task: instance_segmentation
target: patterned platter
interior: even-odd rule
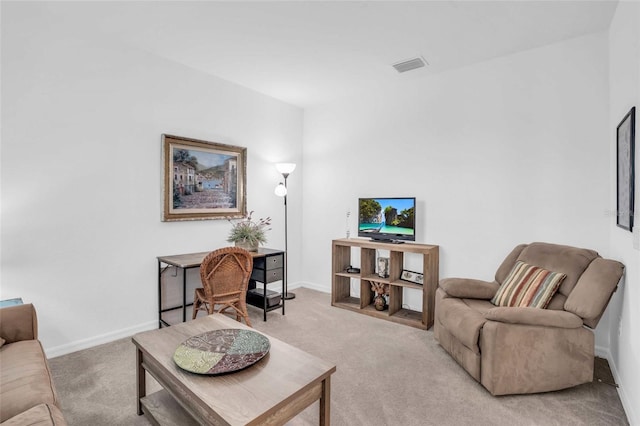
[[[227,373],[237,371],[252,365],[264,357],[270,351],[270,343],[267,337],[259,333],[250,330],[236,329],[221,329],[207,332],[191,337],[177,347],[173,357],[176,364],[181,368],[192,373],[210,375]]]

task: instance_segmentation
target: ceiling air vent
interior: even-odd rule
[[[426,66],[426,61],[420,57],[411,59],[407,60],[394,64],[393,67],[400,73],[406,72],[412,70]]]

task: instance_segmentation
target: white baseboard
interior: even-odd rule
[[[610,368],[615,382],[618,385],[617,390],[626,415],[630,425],[640,425],[640,413],[635,413],[635,407],[628,396],[625,392],[621,381],[621,377],[616,366],[615,361],[614,363],[609,349],[599,346],[595,346],[595,352],[596,356],[607,359]]]
[[[596,345],[595,346],[594,351],[596,356],[607,359],[609,361],[611,357],[610,354],[609,348],[604,347]]]
[[[321,286],[316,284],[304,282],[298,282],[296,283],[291,284],[287,287],[290,289],[301,288],[307,288],[325,293],[329,293],[331,292],[330,288],[326,288],[325,286]]]
[[[132,336],[137,333],[158,328],[158,321],[154,320],[143,324],[111,332],[85,339],[49,348],[44,348],[47,358],[53,358],[106,343],[109,343],[116,340]],[[288,285],[289,290],[304,287],[323,292],[329,292],[325,287],[299,282]],[[281,292],[282,290],[281,286],[269,286],[270,290]]]
[[[47,358],[53,358],[96,346],[101,344],[108,343],[123,338],[129,337],[140,332],[156,329],[158,328],[158,321],[154,320],[146,323],[100,335],[58,346],[50,348],[44,348]]]
[[[608,359],[611,370],[615,381],[618,385],[617,390],[628,420],[630,425],[640,425],[640,413],[636,412],[637,404],[633,404],[629,396],[625,392],[624,387],[621,382],[621,377],[619,373],[615,364]]]

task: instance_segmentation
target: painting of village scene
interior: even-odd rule
[[[245,194],[246,160],[246,148],[239,147],[166,135],[163,135],[163,151],[165,167],[164,186],[165,206],[163,220],[189,220],[243,217],[246,212]]]

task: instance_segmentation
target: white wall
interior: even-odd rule
[[[396,84],[305,111],[304,168],[305,194],[303,209],[305,279],[317,286],[330,287],[330,239],[344,236],[346,210],[353,212],[350,225],[353,236],[356,231],[357,198],[365,196],[417,196],[417,241],[441,245],[440,276],[468,276],[491,280],[499,263],[516,244],[523,242],[546,241],[592,248],[608,255],[608,223],[610,165],[608,161],[608,95],[607,34],[597,34],[505,57],[423,79],[398,77]]]
[[[18,297],[35,304],[39,314],[40,336],[50,357],[157,325],[157,256],[211,250],[225,245],[230,225],[227,221],[161,222],[161,133],[166,133],[248,147],[248,206],[258,216],[273,217],[268,246],[284,249],[283,201],[272,193],[281,177],[272,164],[279,161],[301,162],[302,110],[249,90],[140,51],[121,46],[115,40],[88,32],[74,32],[74,22],[84,19],[81,3],[2,3],[2,221],[1,298]],[[290,221],[290,282],[300,279],[299,218]],[[290,177],[290,208],[300,210],[301,179]],[[61,7],[68,8],[65,20],[56,19]]]
[[[632,235],[615,227],[611,212],[615,203],[615,125],[632,105],[640,106],[639,3],[620,3],[609,34],[593,35],[497,59],[427,78],[398,76],[397,83],[304,112],[304,146],[302,111],[254,92],[85,31],[77,32],[85,10],[76,3],[2,3],[1,191],[1,298],[20,297],[36,304],[39,313],[41,337],[50,357],[105,341],[156,325],[156,256],[215,248],[224,245],[229,226],[223,221],[160,223],[160,134],[170,133],[248,147],[248,207],[274,219],[269,246],[283,248],[282,200],[273,196],[273,186],[280,180],[271,163],[279,161],[305,162],[289,179],[290,280],[330,291],[330,239],[344,236],[347,225],[355,235],[358,196],[416,196],[418,200],[418,240],[441,245],[440,276],[468,276],[491,279],[498,263],[516,243],[543,240],[592,248],[626,263],[626,278],[596,332],[598,348],[608,350],[632,425],[640,421],[630,402],[640,400],[637,322],[639,255],[632,247]],[[411,293],[408,302],[415,307],[420,302]]]
[[[635,249],[632,233],[617,227],[613,219],[610,224],[610,240],[612,256],[621,260],[626,265],[625,276],[621,285],[610,303],[610,353],[617,382],[621,385],[621,397],[631,424],[640,424],[640,368],[640,335],[638,331],[640,320],[638,309],[640,302],[640,251]],[[635,239],[640,236],[640,134],[640,117],[637,112],[640,107],[640,2],[620,2],[618,6],[609,31],[609,53],[610,117],[608,139],[612,172],[610,178],[610,204],[615,207],[616,199],[616,127],[631,107],[636,106],[636,135],[635,144],[636,150],[635,165],[636,169],[635,188]]]
[[[303,210],[305,280],[317,288],[330,288],[330,240],[345,236],[346,211],[351,211],[350,232],[355,235],[358,196],[417,196],[418,241],[441,245],[440,277],[466,276],[492,280],[496,267],[512,247],[521,242],[546,241],[595,249],[602,255],[624,262],[627,274],[596,330],[596,353],[609,359],[631,424],[640,424],[636,401],[640,400],[638,313],[640,254],[632,248],[632,234],[615,227],[615,127],[626,112],[640,101],[640,3],[621,2],[609,33],[596,34],[497,59],[424,79],[399,77],[397,84],[305,111],[304,162],[305,195]],[[410,305],[420,305],[412,293],[408,295]],[[638,179],[636,174],[636,200],[640,200]],[[617,325],[622,324],[620,338]]]

